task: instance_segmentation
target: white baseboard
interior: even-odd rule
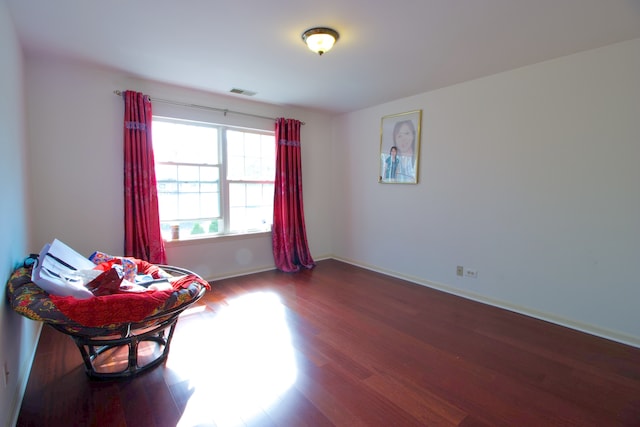
[[[275,265],[271,265],[269,266],[265,266],[253,268],[252,269],[239,271],[232,274],[221,276],[212,276],[205,278],[205,280],[213,282],[217,280],[221,280],[231,278],[238,277],[251,274],[274,270],[276,269]],[[327,259],[331,259],[335,257],[328,255],[318,257],[314,257],[314,261],[319,261]]]

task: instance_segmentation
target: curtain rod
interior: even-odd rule
[[[219,108],[200,105],[180,102],[152,97],[149,97],[152,101],[157,102],[174,105],[193,108],[202,109],[212,111],[222,112],[225,116],[229,113],[234,114],[247,116],[256,118],[269,120],[276,121],[276,118],[248,113]],[[118,96],[123,96],[123,92],[119,90],[115,90],[112,92]],[[300,123],[303,125],[306,123],[302,122]]]

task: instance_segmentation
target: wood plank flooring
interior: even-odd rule
[[[333,260],[324,260],[314,270],[291,274],[274,271],[218,281],[199,303],[180,317],[167,363],[130,381],[90,381],[83,371],[80,354],[69,337],[44,327],[18,420],[17,426],[525,426],[640,426],[640,350],[389,277]]]

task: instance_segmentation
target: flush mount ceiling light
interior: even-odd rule
[[[339,37],[338,32],[330,28],[322,27],[317,27],[306,30],[302,35],[302,38],[310,50],[321,55],[330,50]]]

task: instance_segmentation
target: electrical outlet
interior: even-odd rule
[[[459,277],[463,277],[464,273],[464,269],[463,266],[458,265],[456,269],[456,275]]]
[[[478,273],[477,270],[468,269],[468,268],[464,270],[464,276],[470,278],[477,278]]]

